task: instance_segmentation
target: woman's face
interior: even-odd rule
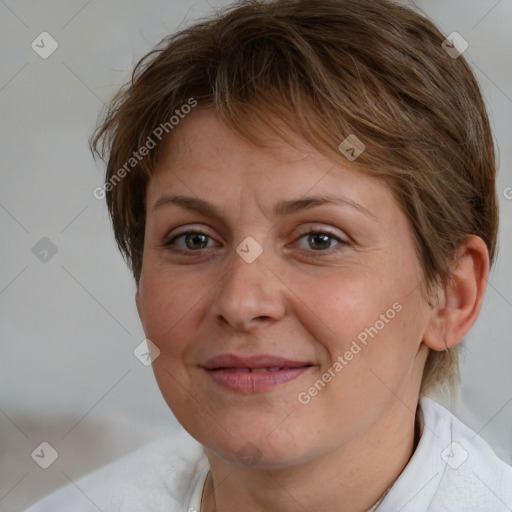
[[[269,134],[272,147],[264,150],[243,141],[224,128],[211,111],[194,111],[176,127],[148,185],[145,242],[137,305],[147,338],[159,348],[160,354],[153,362],[154,371],[165,400],[185,429],[215,455],[233,463],[279,468],[311,460],[356,442],[391,417],[413,416],[427,350],[421,343],[428,321],[428,307],[421,293],[422,273],[410,224],[385,183],[329,160],[302,141],[293,146]]]

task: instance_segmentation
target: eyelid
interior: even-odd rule
[[[335,229],[331,227],[323,226],[313,223],[309,223],[302,227],[298,230],[297,237],[300,237],[304,235],[312,232],[317,233],[322,233],[330,235],[334,238],[336,238],[345,243],[349,243],[348,235],[338,233]]]
[[[165,236],[164,241],[167,242],[179,236],[192,233],[196,233],[205,234],[211,238],[215,238],[208,232],[208,227],[203,224],[197,225],[192,224],[190,225],[185,225],[174,229],[169,233]]]

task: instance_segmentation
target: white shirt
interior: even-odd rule
[[[512,512],[512,468],[496,456],[488,444],[443,407],[425,396],[420,401],[424,419],[423,433],[413,456],[378,508],[380,512]],[[209,466],[201,445],[184,432],[179,435],[157,441],[65,486],[31,507],[25,512],[96,512],[99,508],[103,512],[199,512],[201,495]]]

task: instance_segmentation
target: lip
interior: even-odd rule
[[[246,394],[257,393],[268,391],[281,384],[294,380],[315,365],[308,361],[299,361],[266,354],[256,356],[244,357],[231,354],[223,354],[208,360],[202,367],[215,383],[230,390]]]

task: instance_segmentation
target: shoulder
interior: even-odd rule
[[[62,511],[89,512],[100,510],[104,512],[132,512],[149,509],[153,512],[181,510],[190,498],[200,474],[207,462],[201,445],[182,430],[174,435],[158,440],[75,481],[58,490],[29,508],[25,512],[58,512]]]
[[[422,397],[420,403],[423,416],[423,433],[417,448],[408,464],[391,490],[383,505],[393,502],[393,507],[400,504],[399,509],[405,511],[419,511],[438,512],[460,510],[467,512],[504,512],[512,509],[512,467],[497,457],[490,446],[480,437],[446,409],[429,398]],[[389,510],[383,506],[382,511]]]
[[[487,442],[440,405],[429,399],[424,399],[421,406],[425,409],[430,409],[429,415],[433,418],[433,424],[438,425],[435,431],[450,432],[451,438],[438,434],[439,438],[443,444],[437,443],[438,450],[442,448],[440,455],[441,463],[438,468],[445,470],[437,493],[432,502],[432,510],[455,510],[463,504],[466,511],[508,511],[512,506],[512,468],[497,456]]]

